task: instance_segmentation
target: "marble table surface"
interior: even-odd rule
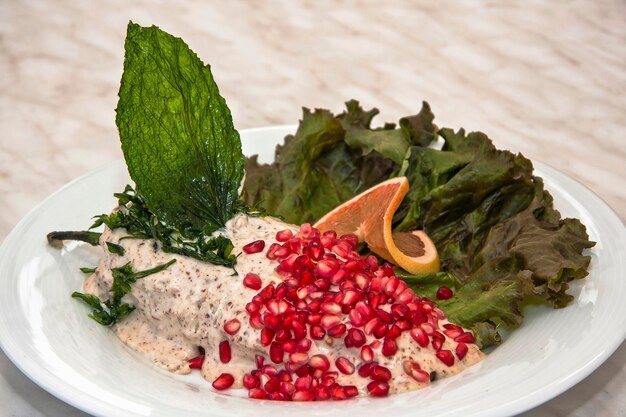
[[[379,122],[392,121],[418,110],[422,99],[430,102],[439,125],[487,132],[498,147],[510,149],[553,166],[589,187],[626,220],[626,3],[622,1],[484,1],[392,2],[380,1],[234,2],[99,1],[1,1],[0,7],[0,241],[33,206],[68,181],[121,157],[114,119],[123,55],[123,42],[127,20],[157,25],[184,38],[211,67],[222,93],[230,105],[237,128],[296,123],[304,106],[341,110],[343,102],[354,97],[367,106],[380,108]],[[527,417],[560,416],[626,416],[626,347],[624,343],[609,360],[590,376],[555,399],[523,414]],[[57,400],[29,380],[0,352],[0,416],[80,416],[85,414]]]

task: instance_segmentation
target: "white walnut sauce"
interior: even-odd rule
[[[122,341],[169,371],[184,374],[191,372],[187,361],[199,354],[199,347],[203,348],[206,356],[202,368],[202,376],[210,382],[226,371],[235,377],[234,387],[241,387],[243,375],[256,368],[255,355],[267,355],[268,348],[260,344],[260,330],[251,328],[245,306],[258,291],[245,287],[242,282],[245,275],[250,272],[261,276],[263,288],[270,283],[279,284],[283,278],[274,271],[278,264],[267,259],[264,251],[251,254],[242,253],[242,246],[256,240],[265,240],[267,249],[279,230],[290,229],[296,233],[298,228],[270,217],[249,217],[240,213],[228,222],[222,234],[229,238],[234,246],[233,254],[241,254],[234,269],[214,265],[191,258],[162,252],[156,241],[136,239],[119,239],[126,235],[125,230],[105,230],[100,242],[104,248],[104,256],[96,270],[84,283],[84,291],[104,299],[109,298],[112,281],[111,269],[131,262],[134,271],[148,269],[176,258],[176,262],[163,271],[138,280],[123,300],[137,308],[129,317],[114,326],[115,332]],[[391,357],[384,357],[377,348],[374,359],[392,372],[389,392],[402,392],[426,386],[429,382],[419,383],[405,372],[402,362],[408,359],[420,364],[422,369],[439,377],[450,376],[481,360],[484,355],[473,343],[467,344],[469,349],[463,360],[457,360],[449,367],[436,357],[432,346],[420,347],[406,330],[397,338],[398,352]],[[334,363],[337,357],[344,356],[357,366],[362,363],[358,347],[346,348],[342,338],[334,339],[328,338],[313,342],[308,355],[324,354],[330,359],[331,371],[336,369]],[[361,394],[367,394],[365,387],[370,380],[360,377],[356,372],[351,375],[338,374],[337,382],[342,385],[355,385]],[[225,364],[219,360],[218,346],[224,340],[230,341],[232,360]],[[234,336],[228,335],[223,328],[225,322],[237,318],[242,327]],[[123,257],[106,251],[105,241],[122,245],[125,250]],[[446,337],[443,348],[453,351],[456,343]],[[375,339],[368,335],[368,343]]]

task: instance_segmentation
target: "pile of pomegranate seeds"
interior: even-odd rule
[[[358,389],[353,385],[341,385],[336,381],[340,374],[349,375],[355,373],[370,380],[366,388],[370,396],[388,396],[391,371],[375,360],[378,353],[386,357],[393,357],[399,351],[395,340],[405,331],[422,347],[432,345],[439,360],[449,367],[465,356],[468,350],[467,343],[473,343],[473,334],[449,322],[440,327],[439,322],[446,316],[431,300],[418,297],[405,282],[396,277],[390,263],[379,266],[375,256],[363,257],[355,251],[358,243],[356,236],[346,235],[339,237],[332,231],[322,233],[305,223],[296,235],[290,230],[280,231],[265,253],[266,258],[277,263],[275,270],[284,279],[280,284],[261,287],[261,278],[253,274],[247,274],[242,281],[244,286],[257,292],[246,306],[250,326],[258,330],[261,344],[267,348],[267,356],[256,355],[256,368],[243,377],[243,386],[248,390],[250,398],[260,399],[301,401],[349,399],[358,395]],[[342,355],[333,362],[324,354],[309,354],[312,343],[322,340],[330,343],[343,343],[346,348],[356,349],[362,362],[354,363]],[[431,376],[416,363],[408,360],[403,362],[403,370],[419,383],[427,383]],[[231,374],[221,374],[212,385],[217,389],[228,389],[233,383]],[[245,254],[263,252],[266,242],[257,240],[243,247]],[[229,341],[220,343],[220,360],[226,364],[231,357]],[[224,329],[230,336],[239,330],[239,322],[235,319],[226,322]],[[455,352],[443,348],[446,336],[456,342]],[[441,297],[452,296],[451,291],[446,288]]]

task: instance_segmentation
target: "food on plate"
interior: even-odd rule
[[[47,236],[53,246],[69,238],[102,247],[103,256],[98,265],[81,269],[87,275],[82,290],[71,295],[89,306],[91,319],[112,329],[122,341],[172,372],[187,373],[198,368],[216,390],[244,387],[250,398],[277,400],[345,400],[361,394],[379,397],[426,386],[436,378],[454,375],[484,358],[480,348],[498,342],[497,326],[520,323],[522,302],[540,299],[562,307],[569,299],[565,291],[570,280],[585,277],[590,258],[581,252],[591,246],[581,223],[572,219],[561,220],[540,180],[532,175],[532,164],[522,156],[496,150],[485,136],[436,128],[426,103],[418,115],[400,119],[400,129],[389,124],[373,130],[369,125],[376,111],[365,112],[355,101],[348,102],[348,112],[335,116],[326,110],[306,111],[297,132],[278,147],[274,164],[262,165],[253,157],[246,160],[228,108],[208,68],[183,41],[153,27],[142,27],[130,22],[116,120],[126,163],[135,186],[114,195],[119,203],[111,213],[98,215],[89,231],[52,232]],[[447,142],[439,149],[429,147],[439,135]]]

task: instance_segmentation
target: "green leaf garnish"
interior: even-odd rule
[[[130,314],[136,307],[122,302],[123,296],[131,292],[131,285],[139,279],[164,270],[177,261],[173,259],[148,270],[133,272],[130,262],[118,268],[112,268],[113,282],[111,290],[113,297],[105,301],[102,301],[94,295],[77,292],[72,293],[72,297],[82,301],[92,308],[89,317],[102,325],[109,326],[114,324],[122,320]]]
[[[82,272],[86,274],[90,274],[95,273],[96,269],[96,268],[85,267],[81,267],[80,270]]]
[[[106,244],[109,252],[116,254],[120,256],[124,256],[125,250],[121,245],[110,242],[107,241]]]
[[[125,47],[124,71],[121,82],[116,120],[124,154],[131,177],[150,210],[163,222],[183,230],[191,228],[209,233],[223,226],[233,215],[238,207],[238,188],[243,177],[244,160],[239,135],[233,125],[231,114],[214,81],[210,70],[183,41],[164,32],[155,26],[143,27],[129,22]]]

